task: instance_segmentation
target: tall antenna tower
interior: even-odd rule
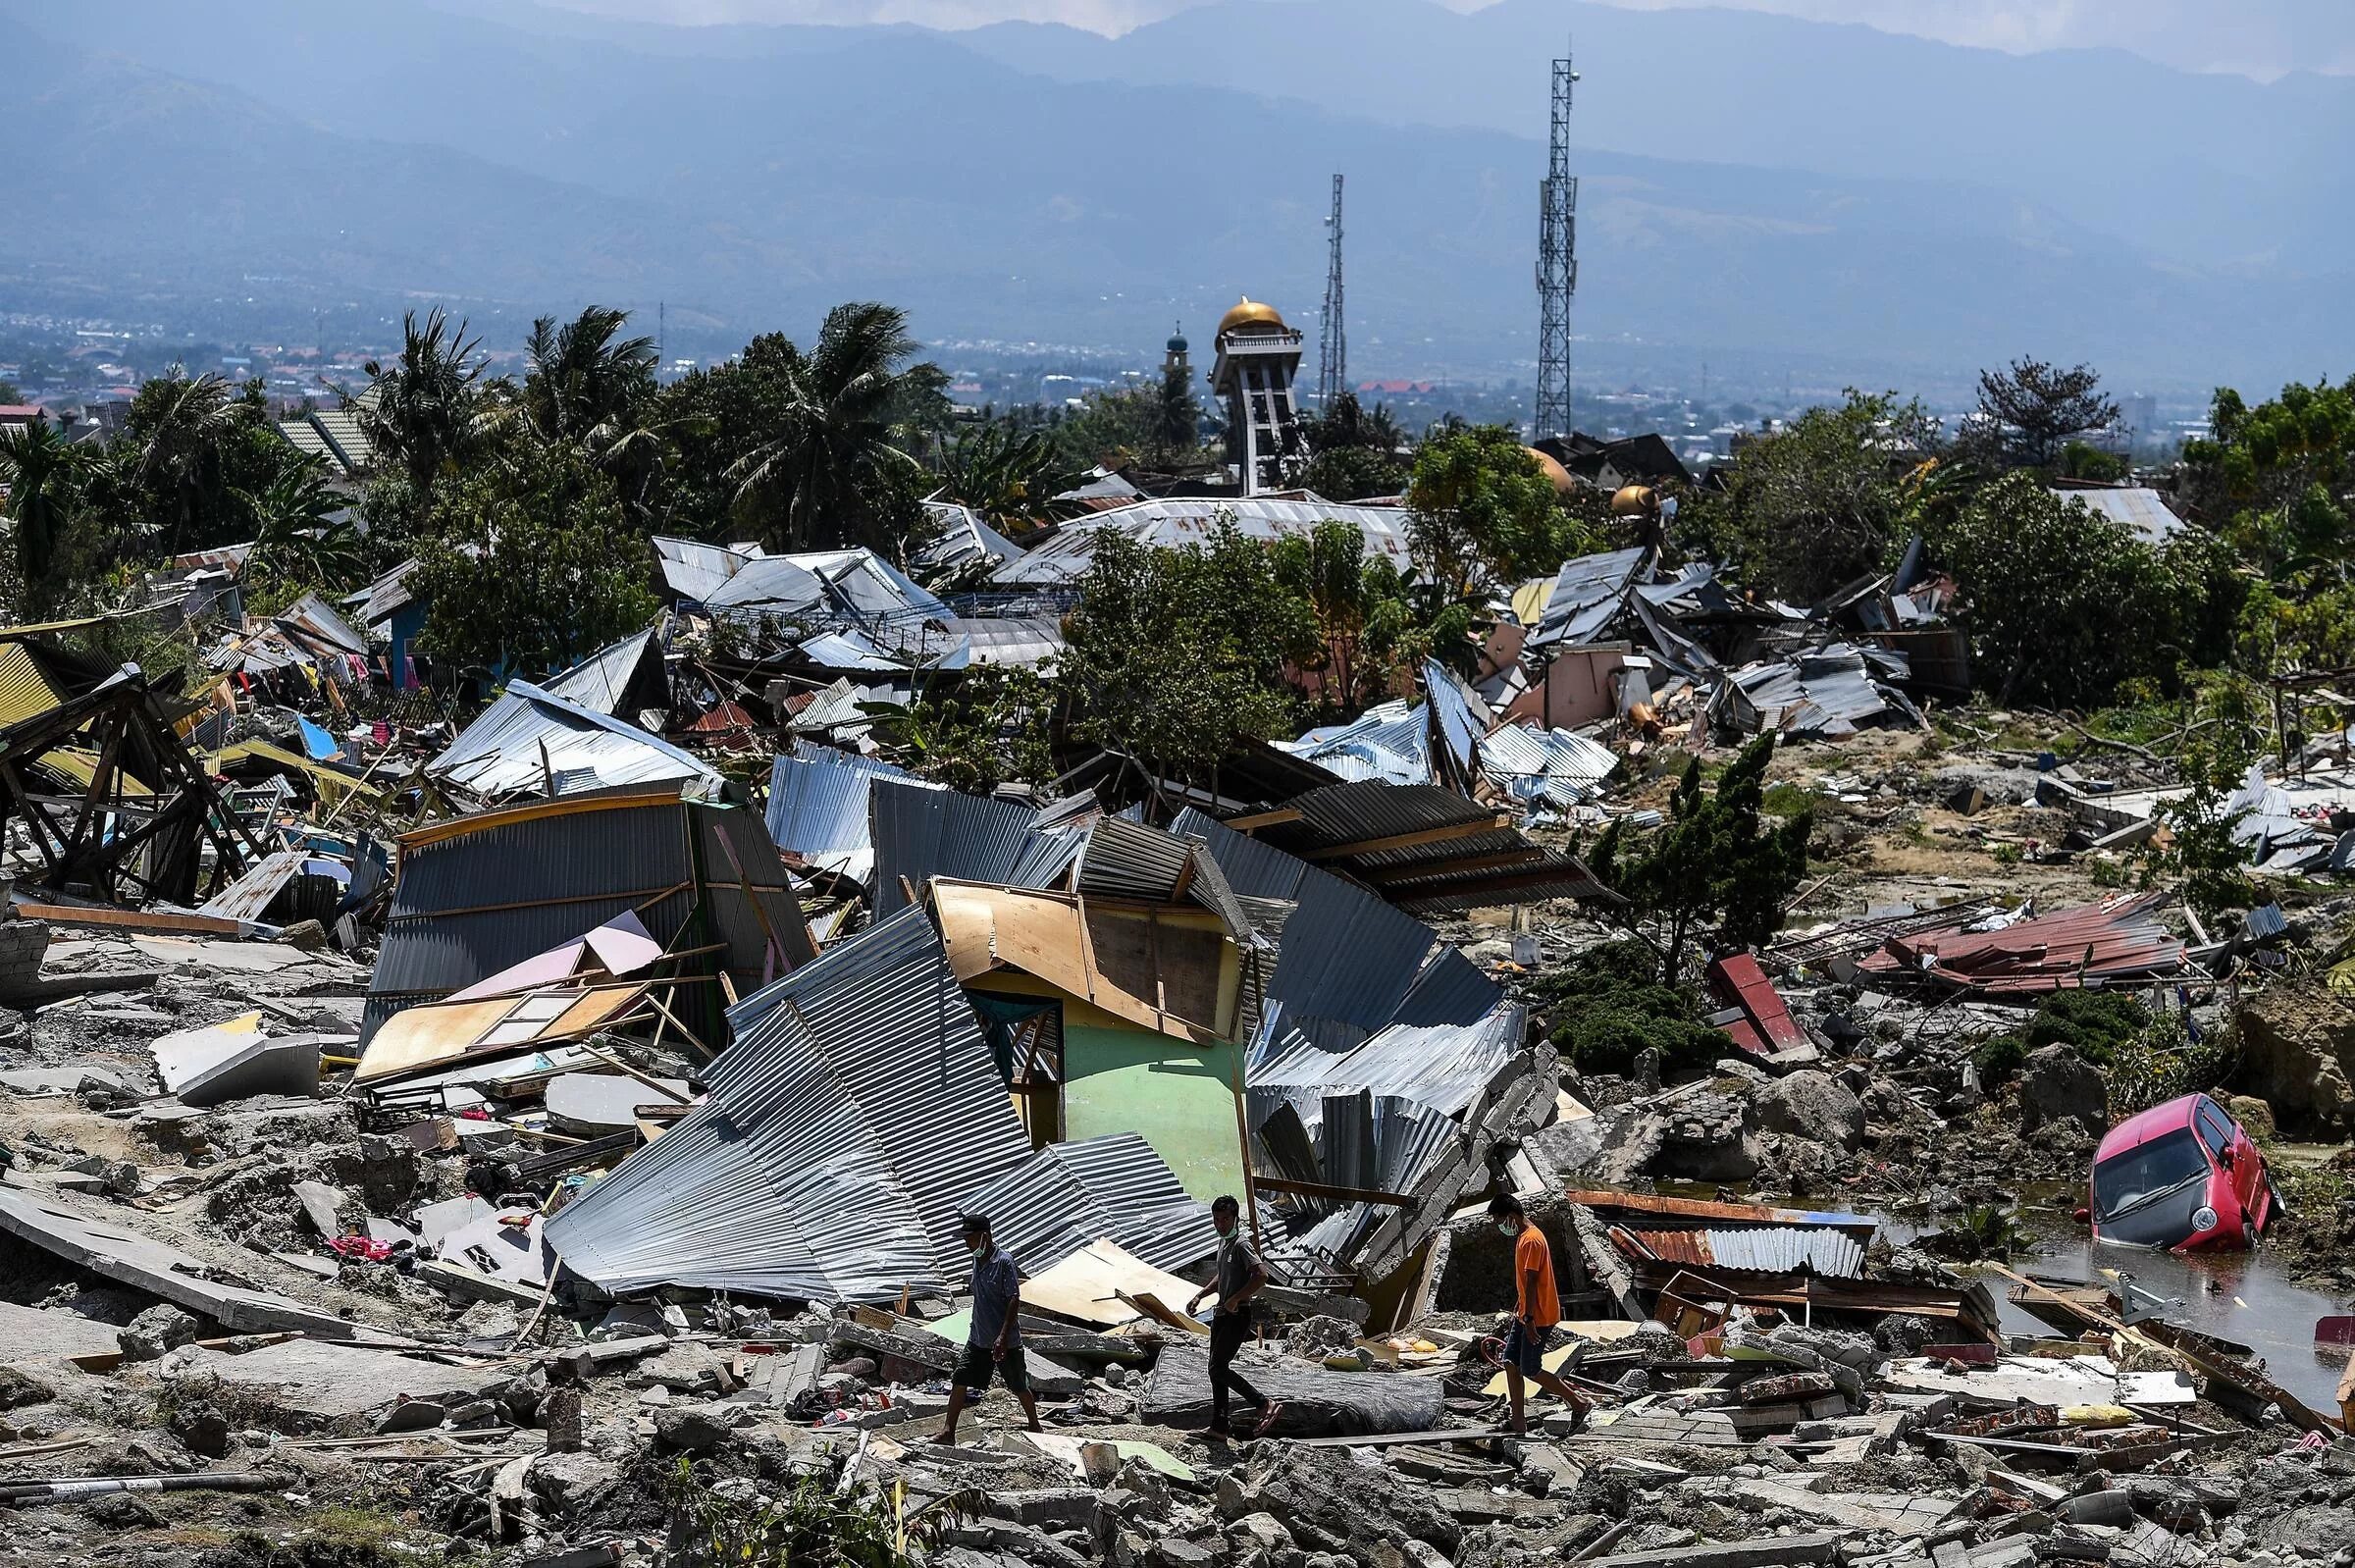
[[[1569,124],[1574,84],[1579,78],[1567,50],[1565,56],[1552,61],[1549,165],[1541,189],[1541,238],[1536,274],[1541,309],[1538,378],[1533,439],[1565,436],[1571,429],[1570,362],[1570,307],[1576,285],[1575,227],[1577,181],[1569,172]]]
[[[1320,410],[1329,411],[1345,386],[1347,376],[1344,308],[1342,221],[1343,176],[1337,173],[1333,178],[1331,213],[1327,221],[1329,229],[1329,269],[1324,301],[1318,393]]]

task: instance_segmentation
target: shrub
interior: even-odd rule
[[[1683,990],[1653,982],[1656,962],[1650,950],[1638,940],[1622,939],[1582,951],[1561,968],[1537,978],[1530,986],[1532,999],[1553,1022],[1548,1036],[1567,1060],[1583,1072],[1628,1074],[1643,1049],[1658,1049],[1664,1072],[1680,1067],[1707,1066],[1733,1047],[1729,1036],[1701,1022],[1699,1002]]]

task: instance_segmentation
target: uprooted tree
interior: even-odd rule
[[[1660,984],[1678,984],[1686,952],[1705,933],[1729,949],[1763,943],[1779,925],[1784,908],[1805,873],[1813,813],[1807,809],[1771,825],[1763,819],[1764,777],[1775,740],[1770,733],[1751,742],[1710,789],[1704,789],[1700,758],[1691,759],[1670,802],[1668,823],[1631,843],[1622,817],[1609,824],[1586,858],[1593,874],[1623,902],[1602,913],[1649,948],[1657,962]]]

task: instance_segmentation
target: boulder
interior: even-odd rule
[[[2069,1046],[2055,1043],[2030,1053],[2022,1064],[2018,1077],[2021,1129],[2026,1134],[2065,1123],[2076,1123],[2086,1133],[2097,1136],[2108,1127],[2107,1084],[2101,1072]]]
[[[2224,1110],[2242,1124],[2252,1138],[2265,1139],[2273,1137],[2277,1132],[2277,1124],[2271,1105],[2264,1099],[2249,1095],[2234,1094],[2220,1097]]]
[[[1823,1072],[1809,1070],[1793,1072],[1762,1089],[1754,1099],[1759,1125],[1768,1130],[1804,1138],[1853,1154],[1861,1144],[1866,1124],[1862,1104],[1849,1088]]]
[[[2253,1094],[2262,1097],[2284,1124],[2313,1124],[2319,1130],[2355,1131],[2355,996],[2319,985],[2277,985],[2259,992],[2237,1015],[2244,1061],[2240,1076]]]
[[[43,1380],[18,1367],[0,1365],[0,1412],[48,1402],[56,1397],[56,1389]]]
[[[158,1305],[142,1312],[118,1331],[118,1342],[125,1359],[132,1361],[158,1361],[170,1351],[194,1339],[198,1332],[197,1322],[191,1315],[172,1305]]]
[[[728,1441],[731,1430],[727,1412],[711,1404],[681,1404],[661,1407],[654,1416],[656,1436],[663,1446],[674,1451],[692,1453],[709,1453]]]

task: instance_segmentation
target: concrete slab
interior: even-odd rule
[[[0,1071],[0,1086],[24,1095],[61,1095],[74,1093],[84,1078],[95,1078],[117,1089],[129,1090],[130,1086],[118,1072],[107,1068],[85,1065],[65,1067]]]
[[[150,1045],[164,1088],[185,1105],[204,1107],[262,1095],[310,1096],[318,1090],[322,1036],[313,1033],[271,1035],[264,1031],[262,1014],[256,1011],[208,1027],[163,1035]]]
[[[295,1330],[334,1339],[354,1338],[360,1326],[275,1292],[211,1281],[200,1277],[209,1266],[180,1249],[117,1226],[98,1211],[63,1196],[40,1197],[19,1190],[0,1190],[0,1229],[93,1273],[142,1290],[189,1310],[208,1315],[235,1333],[262,1333]]]
[[[497,1369],[455,1368],[390,1353],[296,1338],[236,1356],[197,1348],[189,1364],[219,1377],[226,1386],[267,1392],[277,1408],[319,1424],[389,1408],[404,1397],[441,1400],[445,1396],[474,1397],[510,1375]]]
[[[68,1310],[34,1308],[0,1301],[0,1363],[11,1364],[56,1360],[73,1356],[110,1353],[119,1349],[115,1327]]]
[[[572,1135],[594,1137],[633,1129],[637,1124],[636,1106],[662,1102],[666,1096],[645,1083],[620,1073],[566,1072],[550,1080],[546,1087],[544,1101],[552,1128]],[[685,1080],[655,1079],[683,1105],[691,1098]]]

